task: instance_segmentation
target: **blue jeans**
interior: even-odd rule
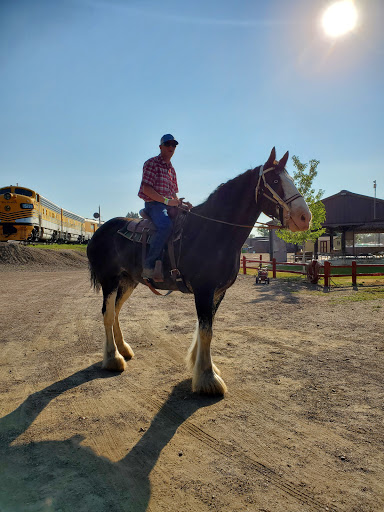
[[[153,201],[145,203],[145,212],[150,216],[152,221],[156,228],[156,231],[150,241],[150,248],[145,260],[144,268],[154,268],[156,260],[161,259],[162,251],[172,231],[172,222],[168,215],[167,207],[163,204],[158,202]]]

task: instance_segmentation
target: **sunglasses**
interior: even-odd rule
[[[163,145],[167,147],[172,147],[176,148],[177,144],[176,142],[172,141],[168,141],[163,144]]]

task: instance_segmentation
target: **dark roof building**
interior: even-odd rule
[[[384,233],[384,200],[355,193],[345,190],[321,200],[326,208],[326,220],[323,226],[326,230],[325,236],[329,241],[327,245],[328,249],[322,249],[320,243],[320,252],[341,255],[350,254],[354,255],[366,252],[367,248],[358,249],[355,244],[355,235],[362,233]],[[248,250],[258,253],[270,253],[270,257],[276,257],[277,261],[286,261],[287,252],[297,252],[297,247],[292,244],[287,244],[277,236],[272,229],[269,238],[259,237],[247,240]],[[383,245],[379,243],[377,247],[370,248],[369,252],[383,253]],[[319,242],[316,240],[313,251],[316,257],[319,253]],[[334,247],[334,237],[337,237],[341,246]]]
[[[358,233],[369,232],[384,232],[384,200],[358,194],[350,192],[346,190],[343,190],[338,193],[322,200],[326,209],[326,220],[323,226],[329,231],[348,231],[352,230]]]
[[[322,200],[326,210],[326,220],[323,226],[330,237],[330,251],[334,253],[333,236],[341,234],[341,254],[356,254],[355,243],[355,235],[363,233],[384,233],[384,200],[350,192],[346,190],[343,190],[338,193]],[[373,252],[378,252],[383,250],[380,244]],[[315,254],[317,251],[317,242],[315,245]]]

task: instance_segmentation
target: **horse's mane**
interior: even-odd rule
[[[222,204],[228,205],[228,203],[239,195],[242,197],[248,192],[256,187],[256,182],[258,175],[255,169],[249,169],[226,182],[221,184],[209,195],[207,199],[195,208],[201,208]]]

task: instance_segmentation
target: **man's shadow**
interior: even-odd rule
[[[215,403],[221,398],[210,398],[193,395],[190,391],[191,385],[190,380],[183,381],[175,387],[153,419],[150,426],[138,442],[125,457],[116,463],[97,455],[90,449],[81,445],[82,437],[78,435],[64,441],[42,441],[20,445],[11,443],[24,433],[44,408],[49,404],[52,399],[69,390],[96,379],[109,378],[114,375],[100,369],[99,365],[92,365],[29,396],[15,411],[0,419],[0,512],[50,511],[109,512],[146,512],[151,494],[151,489],[149,476],[156,463],[163,448],[169,443],[179,426],[198,409]]]

